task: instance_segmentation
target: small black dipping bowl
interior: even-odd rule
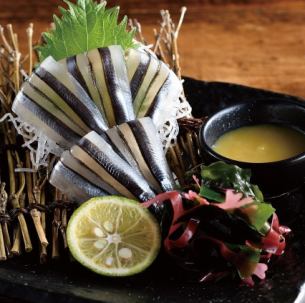
[[[228,131],[245,126],[260,124],[274,124],[291,127],[301,132],[305,135],[305,107],[296,102],[273,99],[266,99],[268,100],[250,101],[237,103],[218,112],[211,116],[205,125],[200,129],[200,144],[207,162],[222,161],[237,165],[244,168],[250,168],[252,172],[252,177],[251,181],[259,186],[267,198],[273,198],[294,190],[301,186],[305,180],[305,152],[289,159],[279,161],[264,163],[253,163],[236,161],[222,156],[214,151],[212,147],[219,137]]]

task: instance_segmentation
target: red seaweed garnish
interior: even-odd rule
[[[173,211],[172,219],[168,234],[164,239],[164,249],[172,256],[180,256],[186,251],[191,251],[198,248],[198,243],[204,244],[206,240],[211,241],[218,250],[220,257],[227,261],[230,266],[222,271],[210,272],[201,275],[200,281],[208,281],[222,277],[227,275],[228,270],[233,267],[238,273],[243,282],[249,285],[253,285],[253,275],[262,280],[265,279],[267,269],[268,269],[267,263],[272,255],[279,255],[283,253],[285,248],[285,240],[284,235],[290,232],[290,228],[280,225],[277,215],[273,214],[270,226],[269,231],[264,234],[260,234],[261,240],[253,242],[249,233],[249,238],[245,238],[243,243],[228,243],[211,235],[206,231],[201,228],[201,213],[204,207],[215,207],[225,212],[228,212],[229,216],[237,216],[231,211],[241,208],[250,207],[254,201],[253,197],[244,197],[241,193],[237,193],[230,189],[225,191],[225,199],[223,203],[209,201],[193,191],[189,191],[186,193],[175,191],[163,193],[158,195],[154,198],[147,202],[143,203],[143,207],[148,207],[154,204],[160,205],[164,203],[170,203]],[[183,201],[186,200],[194,202],[191,207],[185,208]],[[214,224],[218,224],[217,219],[212,217],[208,219]],[[189,263],[193,264],[197,262],[194,260]],[[196,241],[196,246],[192,243]]]
[[[229,189],[225,191],[227,192],[226,193],[225,202],[223,203],[217,203],[215,206],[219,207],[223,209],[228,210],[242,207],[248,204],[253,202],[253,198],[251,197],[244,197],[242,193],[237,193],[233,191],[235,190]]]

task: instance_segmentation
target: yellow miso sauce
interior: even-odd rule
[[[228,132],[222,135],[215,143],[212,147],[215,152],[227,158],[244,162],[257,163],[262,163],[278,161],[293,157],[305,151],[305,135],[298,131],[288,127],[269,124],[260,124],[262,125],[245,126]]]

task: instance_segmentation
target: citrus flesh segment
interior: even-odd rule
[[[156,220],[151,213],[137,202],[126,198],[115,196],[106,196],[91,199],[79,207],[73,214],[68,224],[67,233],[68,245],[72,255],[83,265],[95,272],[100,274],[112,276],[126,276],[138,273],[144,270],[153,262],[157,255],[160,248],[161,238],[160,228]]]

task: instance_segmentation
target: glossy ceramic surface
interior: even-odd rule
[[[35,264],[38,259],[36,255],[30,255],[0,263],[0,295],[17,298],[27,302],[61,303],[98,302],[112,303],[161,302],[171,303],[178,302],[188,303],[192,302],[215,303],[272,303],[297,303],[304,302],[305,298],[301,299],[300,289],[305,280],[305,206],[305,190],[301,189],[273,201],[283,224],[287,224],[293,231],[288,239],[287,251],[285,255],[273,260],[266,279],[252,288],[241,286],[232,281],[223,281],[216,284],[199,284],[194,278],[178,268],[165,256],[161,255],[151,268],[142,274],[133,277],[121,279],[114,279],[97,276],[71,260],[67,259],[44,266]],[[190,79],[186,79],[185,83],[186,93],[193,107],[193,113],[197,116],[209,115],[241,99],[246,100],[273,98],[274,97],[288,99],[297,102],[303,101],[297,98],[236,85],[220,83],[208,83]]]
[[[258,185],[267,196],[272,197],[277,196],[295,189],[303,185],[305,180],[305,152],[291,158],[279,161],[264,163],[249,163],[233,160],[222,156],[213,150],[212,147],[218,138],[226,132],[244,126],[259,124],[272,124],[281,125],[294,128],[305,135],[305,104],[288,98],[272,98],[267,96],[263,99],[253,100],[244,99],[236,100],[236,103],[219,111],[210,117],[205,125],[201,128],[200,135],[200,140],[203,152],[205,152],[207,162],[224,161],[243,167],[252,169],[252,182]],[[284,174],[285,178],[281,178]]]

